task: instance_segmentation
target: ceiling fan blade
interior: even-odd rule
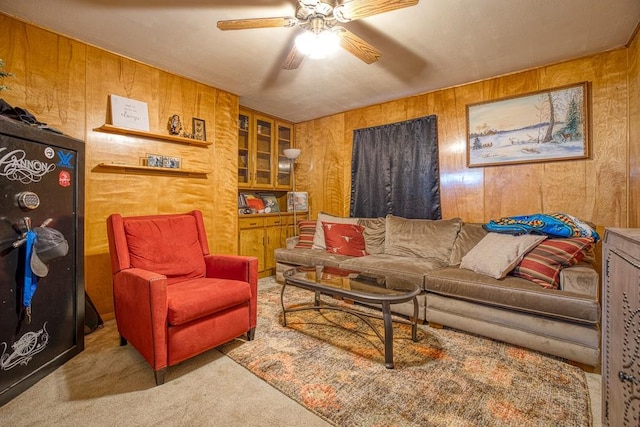
[[[304,59],[304,55],[298,50],[294,44],[292,48],[286,58],[282,68],[286,70],[290,70],[297,69],[300,65],[303,59]]]
[[[367,64],[371,64],[377,61],[381,55],[377,49],[353,33],[342,27],[334,27],[334,30],[340,39],[340,43],[343,48]]]
[[[292,27],[296,25],[297,21],[295,18],[287,17],[278,17],[276,18],[260,18],[246,19],[232,20],[218,21],[217,26],[220,30],[237,30],[263,28],[280,27]]]
[[[352,0],[338,6],[334,9],[334,13],[339,22],[345,22],[399,9],[417,5],[419,0]]]

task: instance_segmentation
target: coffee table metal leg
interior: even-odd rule
[[[385,367],[389,369],[394,369],[393,356],[393,333],[392,320],[389,302],[382,302],[382,309],[384,324],[384,329],[385,363]]]
[[[285,326],[287,325],[286,316],[286,311],[283,298],[284,292],[286,285],[286,279],[282,286],[281,291],[280,297],[282,309],[283,321],[282,323],[284,327]]]
[[[415,343],[416,342],[418,341],[417,336],[418,314],[419,304],[418,305],[417,297],[413,297],[414,308],[414,312],[412,328],[412,339]]]

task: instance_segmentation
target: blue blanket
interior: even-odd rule
[[[592,237],[596,243],[600,238],[598,233],[585,223],[570,215],[561,213],[553,213],[551,214],[537,214],[521,216],[504,217],[497,220],[492,220],[487,224],[483,225],[485,229],[491,232],[503,233],[517,235],[532,233],[535,234],[543,234],[552,237]]]

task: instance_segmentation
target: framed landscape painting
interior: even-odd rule
[[[467,166],[474,167],[565,160],[585,159],[589,157],[588,82],[536,92],[524,95],[470,105],[467,106]]]

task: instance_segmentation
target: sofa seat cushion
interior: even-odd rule
[[[414,283],[422,289],[424,289],[424,275],[426,271],[443,268],[448,264],[440,260],[432,258],[423,258],[399,256],[382,254],[347,259],[340,263],[340,268],[378,275],[388,275]]]
[[[215,278],[198,278],[175,283],[167,286],[168,324],[178,326],[241,304],[248,304],[251,297],[251,291],[249,283],[241,281]]]
[[[447,267],[442,269],[426,272],[425,277],[425,286],[427,291],[442,295],[534,314],[589,324],[596,324],[600,321],[599,306],[597,300],[589,296],[552,289],[545,289],[533,282],[523,279],[510,276],[500,280],[468,270],[455,267]]]
[[[308,266],[319,265],[324,265],[334,267],[339,267],[340,263],[345,260],[350,258],[349,256],[327,253],[325,249],[292,249],[280,248],[275,250],[275,260],[280,263]]]

